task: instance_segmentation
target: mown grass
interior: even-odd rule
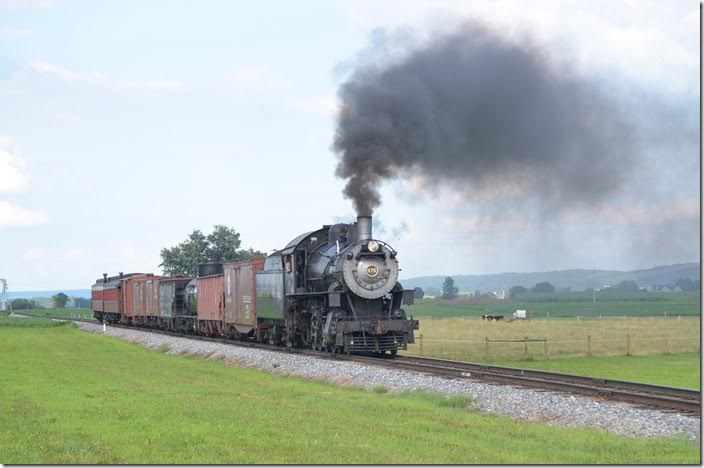
[[[471,301],[451,301],[427,299],[418,301],[413,305],[404,307],[407,314],[417,317],[479,317],[484,314],[495,315],[505,315],[507,319],[517,309],[528,310],[534,318],[544,318],[549,317],[550,319],[582,317],[654,316],[663,317],[666,312],[668,317],[685,316],[700,316],[699,294],[686,293],[672,293],[663,296],[668,300],[648,301],[635,300],[627,301],[568,302],[498,301],[475,302]]]
[[[612,379],[646,383],[667,386],[696,389],[700,389],[700,361],[701,357],[699,353],[680,353],[668,355],[633,356],[589,357],[543,360],[514,360],[498,361],[494,364],[505,366],[544,370]]]
[[[221,363],[149,351],[139,346],[66,327],[50,328],[0,328],[0,353],[8,358],[0,360],[0,463],[69,463],[304,463],[308,464],[451,463],[699,463],[699,444],[683,439],[638,439],[618,436],[592,429],[563,429],[474,413],[465,409],[466,400],[451,400],[435,394],[415,393],[397,395],[370,392],[225,366]]]

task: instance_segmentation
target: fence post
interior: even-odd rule
[[[548,340],[546,337],[544,340],[544,353],[546,358],[549,358],[549,351]]]
[[[591,356],[592,355],[591,346],[591,335],[587,335],[587,356]]]
[[[526,358],[528,355],[528,337],[524,337],[524,352]]]
[[[630,356],[632,355],[632,349],[631,334],[629,333],[627,333],[627,355]]]
[[[423,355],[423,334],[421,333],[419,337],[420,339],[420,354]]]
[[[668,336],[666,335],[664,335],[663,339],[663,345],[664,349],[663,350],[664,354],[669,354],[669,349]]]

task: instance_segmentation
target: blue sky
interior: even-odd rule
[[[403,276],[581,268],[631,269],[699,259],[699,162],[696,132],[698,125],[698,2],[532,2],[529,11],[523,2],[399,2],[395,1],[221,2],[0,0],[0,276],[8,279],[11,290],[88,287],[103,272],[158,271],[159,249],[180,242],[194,227],[208,232],[214,224],[226,224],[240,231],[244,244],[267,252],[280,247],[300,233],[354,214],[351,203],[342,197],[343,181],[334,177],[336,158],[330,148],[335,127],[336,89],[375,30],[411,27],[426,34],[451,28],[467,17],[481,20],[519,40],[527,33],[543,44],[551,59],[573,63],[580,73],[598,78],[616,98],[639,112],[650,137],[644,146],[649,164],[637,169],[639,185],[613,203],[539,220],[527,214],[485,219],[476,201],[449,189],[429,194],[410,177],[383,187],[384,202],[376,215],[386,228],[376,233],[397,247]]]

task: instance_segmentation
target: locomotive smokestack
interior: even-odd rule
[[[358,240],[366,240],[372,238],[372,216],[358,216],[357,218]]]

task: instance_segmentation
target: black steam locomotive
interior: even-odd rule
[[[402,305],[413,303],[413,291],[403,289],[398,281],[399,271],[396,251],[383,241],[372,238],[370,216],[359,216],[356,223],[327,225],[318,230],[306,233],[294,239],[285,248],[266,257],[234,262],[200,265],[198,278],[156,276],[149,274],[129,274],[108,278],[106,273],[93,287],[93,308],[96,319],[132,325],[141,325],[182,332],[239,339],[252,339],[262,342],[334,352],[396,352],[414,341],[414,330],[418,329],[418,321],[407,318]]]

